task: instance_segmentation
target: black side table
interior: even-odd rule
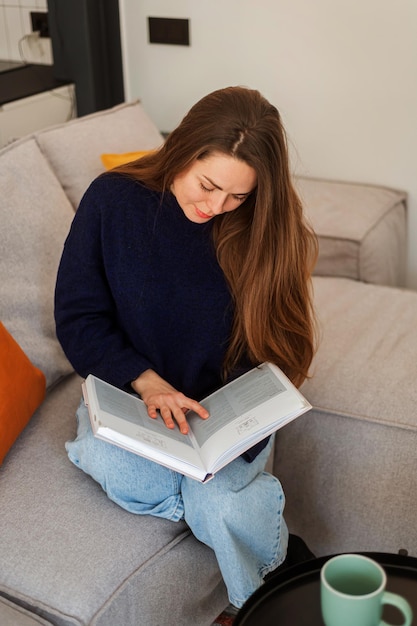
[[[325,626],[321,616],[320,599],[320,571],[325,562],[334,555],[316,559],[294,566],[270,579],[249,598],[236,617],[233,626],[292,626]],[[383,567],[387,575],[387,590],[401,595],[407,599],[413,610],[413,614],[417,625],[417,558],[395,554],[377,553],[367,553],[361,553],[375,560]],[[402,624],[401,617],[395,608],[389,606],[384,608],[383,618],[391,624]]]

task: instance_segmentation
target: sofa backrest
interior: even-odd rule
[[[80,199],[90,182],[105,169],[99,156],[106,152],[121,152],[155,148],[164,140],[138,101],[117,106],[112,109],[82,117],[58,126],[39,131],[15,142],[0,151],[0,319],[32,362],[45,373],[48,388],[73,370],[56,339],[54,317],[54,289],[57,270],[65,239]]]
[[[294,179],[307,216],[319,239],[319,256],[315,271],[315,275],[328,276],[337,276],[376,284],[393,285],[403,285],[405,281],[406,251],[406,206],[407,194],[403,191],[375,185],[299,177]]]
[[[156,148],[163,143],[163,137],[144,110],[139,101],[135,101],[82,117],[36,133],[35,138],[42,152],[50,164],[74,208],[77,208],[83,194],[92,180],[105,170],[99,157],[103,153],[122,153]]]
[[[48,386],[72,371],[56,338],[53,311],[54,286],[57,269],[64,241],[73,217],[73,209],[58,180],[41,152],[35,138],[17,141],[0,152],[0,317],[4,325],[32,362],[44,372]]]

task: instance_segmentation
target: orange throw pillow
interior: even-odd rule
[[[19,435],[28,423],[34,412],[44,399],[46,391],[45,377],[42,371],[35,367],[1,322],[0,323],[0,465],[6,455]]]
[[[146,151],[141,151],[121,153],[117,154],[109,153],[100,155],[101,160],[105,168],[109,170],[113,168],[136,160],[151,152],[151,150],[144,150]]]

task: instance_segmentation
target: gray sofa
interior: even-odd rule
[[[57,265],[73,213],[87,185],[103,168],[99,155],[149,149],[161,144],[162,136],[137,101],[35,133],[0,151],[0,319],[33,363],[46,374],[47,396],[6,456],[0,470],[0,625],[5,626],[52,624],[58,626],[209,626],[229,601],[212,551],[194,538],[185,524],[131,515],[113,504],[93,481],[69,463],[63,444],[75,434],[75,411],[81,396],[80,380],[67,361],[55,337],[53,318],[53,293]],[[316,304],[321,330],[320,346],[312,368],[312,377],[302,389],[315,408],[279,432],[270,467],[281,478],[287,498],[286,516],[291,531],[303,535],[317,555],[347,550],[397,551],[402,548],[417,556],[416,504],[417,421],[416,412],[417,294],[398,287],[403,279],[406,218],[405,193],[390,189],[300,178],[296,181],[320,241],[320,257],[314,282]]]

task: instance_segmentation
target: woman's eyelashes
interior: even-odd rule
[[[249,194],[241,195],[237,195],[233,194],[232,197],[236,200],[240,202],[244,201]],[[215,188],[209,188],[205,186],[201,181],[200,184],[200,188],[205,192],[209,193],[215,190]]]

